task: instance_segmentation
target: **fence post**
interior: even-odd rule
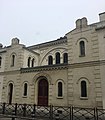
[[[17,115],[17,102],[15,105],[15,115]]]
[[[71,108],[71,118],[70,116],[71,119],[69,120],[73,120],[73,109],[74,109],[72,105]]]
[[[25,118],[26,114],[26,104],[24,104],[23,107],[23,115]]]
[[[95,120],[98,120],[98,109],[96,108],[94,108],[95,114]]]
[[[71,120],[71,106],[69,107],[70,111],[69,110],[70,113],[70,120]]]
[[[3,107],[2,110],[3,108],[2,114],[5,114],[5,107],[6,103],[3,103]]]
[[[53,107],[54,106],[50,105],[50,120],[53,120]]]
[[[32,105],[34,106],[31,116],[33,118],[35,118],[36,108],[36,104]]]

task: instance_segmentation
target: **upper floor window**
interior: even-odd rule
[[[69,54],[65,53],[63,55],[63,63],[68,63],[68,55]]]
[[[60,64],[60,53],[58,51],[56,54],[56,64]]]
[[[34,65],[35,59],[33,57],[32,62],[32,67],[34,67]]]
[[[53,58],[50,54],[50,56],[48,56],[48,65],[52,65],[53,63]]]
[[[31,57],[28,58],[28,64],[27,62],[28,67],[30,67]]]
[[[85,42],[84,41],[80,41],[80,56],[85,56]]]
[[[24,91],[23,95],[26,96],[27,96],[27,90],[28,86],[26,82],[24,85]]]
[[[62,82],[58,82],[58,97],[62,97],[63,95],[63,93]]]
[[[11,66],[14,66],[15,64],[15,55],[12,55]]]
[[[2,63],[2,57],[0,55],[0,67]]]
[[[87,88],[86,81],[82,80],[84,81],[81,81],[81,97],[87,97]]]

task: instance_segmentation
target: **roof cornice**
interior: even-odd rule
[[[45,47],[47,47],[60,44],[65,43],[67,43],[67,37],[65,35],[64,37],[60,37],[59,39],[52,41],[39,44],[27,47],[29,49],[34,50],[32,49],[37,49]]]

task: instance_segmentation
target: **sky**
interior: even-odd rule
[[[20,43],[25,45],[28,46],[34,45],[50,41],[55,40],[61,37],[65,36],[65,34],[75,28],[75,21],[80,18],[85,17],[88,19],[88,24],[91,24],[99,21],[99,13],[105,12],[105,0],[0,0],[0,43],[4,44],[3,45],[3,46],[7,46],[11,44],[11,40],[16,37],[20,40]]]

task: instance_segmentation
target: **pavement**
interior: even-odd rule
[[[49,118],[40,118],[40,117],[37,117],[37,118],[28,118],[28,117],[25,117],[23,118],[23,117],[18,117],[18,118],[10,118],[13,117],[13,116],[10,116],[9,115],[7,116],[5,115],[4,117],[3,115],[0,115],[0,120],[50,120]],[[14,117],[16,117],[14,116]]]
[[[12,118],[0,117],[0,120],[51,120],[49,119],[37,118],[30,119],[26,118],[22,119],[24,118],[16,118],[14,119]]]

